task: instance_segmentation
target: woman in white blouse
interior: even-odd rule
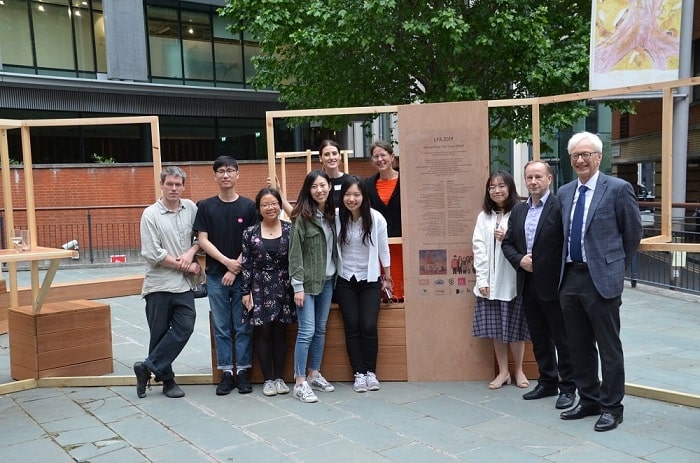
[[[519,200],[512,174],[504,171],[497,171],[490,175],[485,185],[483,210],[479,213],[473,235],[474,266],[476,273],[476,284],[473,291],[476,296],[472,330],[472,336],[492,339],[499,371],[495,379],[488,385],[489,389],[497,389],[512,382],[508,366],[508,346],[513,354],[516,385],[522,388],[528,387],[529,384],[522,368],[524,352],[524,341],[531,339],[522,308],[521,298],[517,297],[517,284],[516,271],[505,257],[501,249],[501,243],[506,233],[510,212]]]
[[[376,377],[376,361],[378,349],[377,325],[381,292],[387,288],[391,292],[392,286],[387,228],[387,222],[379,212],[371,208],[365,184],[357,176],[349,176],[342,185],[340,192],[341,202],[336,213],[336,230],[338,234],[339,262],[335,295],[343,318],[347,350],[355,378],[353,389],[357,392],[375,391],[380,389],[380,384]],[[382,268],[385,276],[381,277]]]

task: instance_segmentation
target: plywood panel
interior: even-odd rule
[[[41,312],[34,314],[30,305],[8,310],[11,374],[14,379],[28,379],[59,375],[99,375],[113,372],[110,306],[96,301],[76,300],[45,304]]]

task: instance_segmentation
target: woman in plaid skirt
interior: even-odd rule
[[[517,296],[516,271],[505,258],[501,249],[501,243],[506,233],[511,210],[518,203],[518,196],[512,175],[504,171],[495,171],[488,179],[485,186],[483,209],[478,216],[472,239],[476,282],[474,289],[476,300],[473,320],[472,335],[476,337],[492,339],[499,370],[495,379],[488,385],[489,389],[497,389],[511,382],[511,375],[508,368],[508,345],[511,350],[515,367],[515,380],[518,387],[524,388],[530,386],[522,368],[525,340],[529,340],[530,336],[522,308],[521,298]]]

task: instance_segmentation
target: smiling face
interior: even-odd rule
[[[504,181],[502,177],[495,177],[492,178],[488,188],[489,195],[492,201],[500,208],[504,207],[505,203],[509,196],[508,185]]]
[[[259,213],[263,220],[275,220],[279,217],[280,209],[280,205],[277,199],[274,195],[270,194],[266,194],[260,198],[259,207]]]
[[[349,186],[343,197],[343,202],[345,206],[350,212],[355,218],[360,215],[360,208],[363,202],[363,196],[357,184]]]
[[[325,203],[328,197],[330,190],[330,185],[328,181],[322,176],[318,176],[310,186],[310,194],[313,199],[321,210],[325,207]]]
[[[569,152],[571,165],[575,172],[581,183],[586,183],[599,169],[602,158],[602,153],[598,152],[593,143],[589,140],[585,138],[571,148]],[[589,156],[589,159],[584,159],[584,156]]]
[[[372,162],[375,167],[380,173],[382,172],[391,171],[393,167],[394,155],[389,153],[388,151],[381,147],[376,146],[372,151],[371,156]]]
[[[323,169],[327,172],[333,172],[339,169],[341,156],[340,153],[336,147],[331,145],[325,145],[321,150],[319,155],[320,159]]]

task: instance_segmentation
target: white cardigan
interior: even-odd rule
[[[387,229],[387,223],[383,215],[374,209],[370,209],[372,220],[372,225],[370,234],[371,242],[366,245],[369,247],[369,259],[367,271],[367,282],[379,281],[381,274],[380,261],[382,267],[390,267],[390,259]],[[342,251],[342,247],[338,239],[338,275],[342,273],[343,266]],[[339,233],[341,227],[338,209],[336,209],[336,232]]]
[[[478,289],[486,286],[490,289],[488,299],[493,300],[510,301],[517,296],[517,280],[516,271],[505,257],[501,249],[501,242],[495,239],[494,234],[497,219],[496,214],[487,214],[482,210],[478,216],[472,239],[474,260],[474,265],[476,272],[476,284],[473,291],[476,296],[483,297]],[[500,226],[507,232],[510,211],[504,215]]]

